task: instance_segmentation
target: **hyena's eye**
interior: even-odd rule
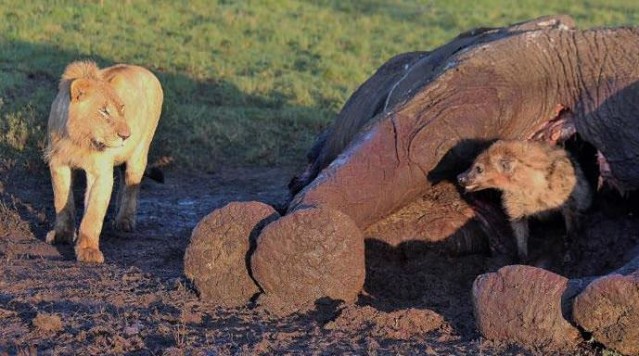
[[[482,166],[480,165],[476,165],[475,168],[476,173],[479,174],[483,173],[484,170]]]

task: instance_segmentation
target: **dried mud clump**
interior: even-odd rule
[[[602,277],[589,284],[583,292],[576,297],[573,309],[573,316],[576,322],[587,331],[591,332],[595,340],[610,348],[627,355],[639,355],[639,271],[627,276],[615,274]]]
[[[327,323],[323,329],[346,331],[353,329],[366,329],[366,332],[371,336],[379,338],[387,338],[399,340],[409,340],[413,337],[419,337],[445,326],[445,322],[443,317],[432,310],[411,308],[387,312],[378,310],[371,306],[358,307],[347,306],[335,320]]]
[[[259,302],[276,315],[285,315],[312,309],[318,299],[328,298],[348,302],[354,301],[364,284],[365,273],[364,252],[364,241],[362,233],[352,220],[346,215],[338,211],[324,208],[308,208],[295,211],[266,226],[259,237],[256,250],[252,257],[251,265],[254,277],[265,293],[260,296]]]
[[[52,314],[38,313],[32,321],[33,326],[42,331],[47,332],[55,332],[59,331],[63,329],[63,324],[61,319],[59,315]]]
[[[475,281],[472,289],[474,313],[479,330],[487,339],[513,342],[549,350],[560,349],[565,350],[574,349],[581,340],[579,331],[574,327],[563,317],[561,305],[562,297],[567,288],[568,279],[564,277],[542,269],[528,266],[515,265],[502,268],[495,273],[490,273],[479,276]]]
[[[280,216],[271,206],[258,202],[234,202],[214,211],[202,219],[193,230],[190,243],[186,250],[184,261],[185,275],[193,281],[203,300],[226,307],[237,307],[245,304],[260,290],[251,277],[247,261],[254,244],[256,236],[265,224]]]

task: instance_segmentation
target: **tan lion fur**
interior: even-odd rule
[[[160,83],[151,72],[141,67],[123,64],[101,69],[91,61],[77,61],[68,65],[62,76],[58,93],[52,104],[48,122],[48,140],[44,159],[49,163],[54,193],[56,220],[54,229],[47,234],[48,243],[75,241],[75,210],[72,188],[72,169],[81,169],[85,171],[87,179],[85,199],[85,213],[80,225],[75,250],[78,261],[102,263],[105,259],[99,248],[99,237],[113,187],[113,167],[125,164],[124,183],[119,189],[116,228],[127,231],[134,229],[139,185],[147,163],[148,152],[161,112],[163,93]]]

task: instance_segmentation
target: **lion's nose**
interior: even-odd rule
[[[125,140],[130,137],[131,134],[129,129],[128,127],[124,127],[119,130],[118,131],[118,136],[124,140]]]

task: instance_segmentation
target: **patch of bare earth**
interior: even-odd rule
[[[40,167],[34,171],[0,169],[1,192],[0,219],[0,353],[16,354],[21,352],[79,354],[127,353],[158,354],[204,353],[209,354],[310,353],[335,354],[347,353],[438,354],[529,354],[535,351],[482,340],[475,327],[471,302],[471,287],[476,276],[494,268],[491,258],[480,255],[453,257],[426,248],[418,254],[374,240],[366,241],[366,280],[356,303],[347,305],[328,300],[318,300],[310,311],[285,317],[270,315],[259,306],[224,308],[202,302],[184,277],[184,253],[193,229],[201,218],[232,201],[261,201],[275,206],[286,201],[286,185],[293,170],[255,168],[231,169],[211,174],[167,170],[165,184],[146,181],[142,184],[138,229],[135,233],[116,233],[107,222],[100,245],[106,260],[103,265],[86,265],[75,262],[71,245],[53,246],[44,243],[44,235],[53,222],[52,194],[46,168]],[[623,264],[622,237],[627,242],[627,231],[634,231],[633,240],[637,243],[637,220],[629,215],[610,219],[597,214],[587,235],[598,242],[584,241],[584,259],[595,259],[581,268],[592,274]],[[556,268],[570,276],[578,272],[560,263]],[[82,206],[82,187],[77,186],[77,206]],[[583,353],[594,353],[592,349],[584,348]]]

